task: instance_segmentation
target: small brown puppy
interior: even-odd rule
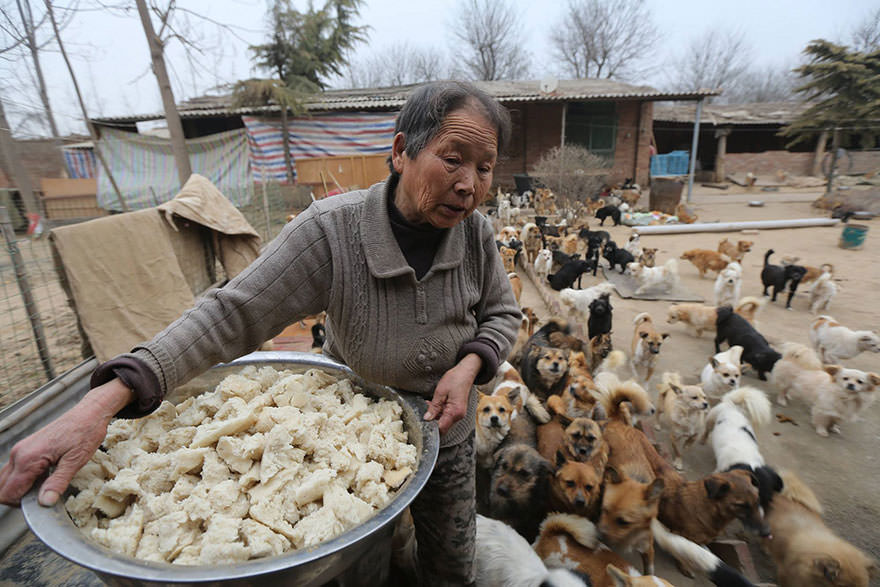
[[[668,308],[666,323],[671,324],[682,322],[693,328],[697,337],[701,336],[704,331],[714,332],[716,330],[717,308],[697,303],[675,303]]]
[[[637,260],[639,264],[640,264],[646,267],[655,267],[656,259],[657,248],[651,248],[645,247],[642,249],[642,253]]]
[[[750,252],[751,248],[754,243],[751,241],[739,240],[735,245],[726,238],[720,241],[717,249],[719,253],[726,255],[733,261],[741,262],[746,253]]]
[[[513,444],[499,450],[496,455],[490,486],[489,505],[491,516],[508,524],[530,542],[537,536],[539,526],[547,511],[549,480],[554,467],[533,448],[522,444]]]
[[[704,249],[691,249],[683,253],[680,258],[691,262],[698,270],[701,278],[705,277],[708,271],[721,272],[730,262],[729,258],[715,251]]]
[[[793,472],[781,471],[783,490],[774,495],[768,509],[767,518],[773,538],[763,541],[763,547],[772,557],[777,569],[777,582],[782,587],[797,587],[811,585],[842,587],[867,587],[871,579],[878,574],[878,563],[865,553],[835,534],[822,520],[822,507],[814,493]]]
[[[476,417],[475,449],[476,453],[477,465],[486,469],[490,469],[493,463],[495,451],[510,431],[511,416],[513,410],[508,396],[500,396],[480,394]]]
[[[655,330],[651,316],[646,311],[637,315],[634,319],[634,331],[632,345],[632,366],[637,379],[642,382],[647,382],[653,374],[657,356],[660,350],[662,343],[670,335],[666,333],[660,333]]]
[[[553,394],[549,396],[546,403],[549,410],[553,413],[563,415],[570,420],[580,417],[592,417],[593,411],[598,404],[596,387],[592,378],[587,375],[577,374],[569,374],[566,385],[561,394]]]
[[[550,477],[549,488],[549,502],[550,510],[580,515],[590,519],[597,519],[601,503],[602,485],[602,474],[591,464],[568,459],[563,455],[562,451],[558,451],[556,457],[556,472]]]
[[[502,259],[503,265],[506,272],[511,273],[515,273],[515,262],[516,250],[512,248],[504,246],[501,246],[499,250],[500,255]]]

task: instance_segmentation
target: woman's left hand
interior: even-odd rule
[[[469,392],[482,365],[482,359],[474,353],[467,354],[452,368],[447,371],[438,382],[424,418],[427,421],[438,420],[439,431],[442,436],[454,423],[462,419],[467,412]]]

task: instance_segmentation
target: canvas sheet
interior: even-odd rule
[[[610,270],[602,266],[600,270],[603,274],[606,280],[613,284],[618,294],[623,298],[629,299],[650,300],[662,300],[676,302],[703,302],[705,298],[686,288],[680,284],[674,289],[668,292],[652,291],[637,295],[634,292],[639,286],[638,282],[630,275],[621,274],[616,270]]]
[[[378,113],[355,112],[351,113],[320,114],[291,118],[288,123],[290,153],[293,160],[320,157],[390,153],[396,113]],[[282,134],[280,120],[242,116],[247,130],[253,177],[256,183],[272,182],[286,183],[286,177]]]
[[[157,206],[172,199],[181,188],[169,140],[102,127],[99,146],[131,211]],[[235,206],[240,207],[250,203],[252,188],[249,172],[248,147],[245,129],[237,129],[186,141],[193,173],[198,173],[208,178]],[[121,206],[107,176],[99,166],[97,170],[98,182],[97,200],[100,207],[109,210],[121,211]]]

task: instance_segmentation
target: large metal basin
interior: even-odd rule
[[[439,446],[439,436],[436,424],[423,422],[422,417],[426,406],[423,400],[400,394],[390,388],[367,383],[345,366],[317,354],[290,352],[257,352],[229,363],[216,366],[171,394],[167,399],[177,404],[192,395],[214,388],[225,376],[247,365],[270,365],[277,369],[288,369],[299,372],[315,368],[352,379],[370,396],[396,401],[402,406],[404,425],[419,454],[418,467],[386,507],[369,520],[331,540],[308,549],[294,550],[282,555],[228,565],[210,566],[184,566],[146,562],[115,553],[88,540],[73,523],[62,505],[64,497],[52,509],[39,506],[34,489],[22,499],[22,508],[25,518],[33,533],[51,549],[75,563],[92,570],[107,584],[124,586],[139,585],[296,585],[300,586],[322,585],[335,578],[349,577],[336,582],[347,585],[366,584],[370,572],[371,560],[386,564],[394,522],[424,486],[436,462]]]

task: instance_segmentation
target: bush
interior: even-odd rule
[[[556,194],[557,201],[569,206],[576,202],[584,202],[598,194],[605,185],[610,166],[606,159],[593,153],[579,145],[566,145],[561,147],[555,147],[544,153],[539,161],[532,169],[530,174]]]

